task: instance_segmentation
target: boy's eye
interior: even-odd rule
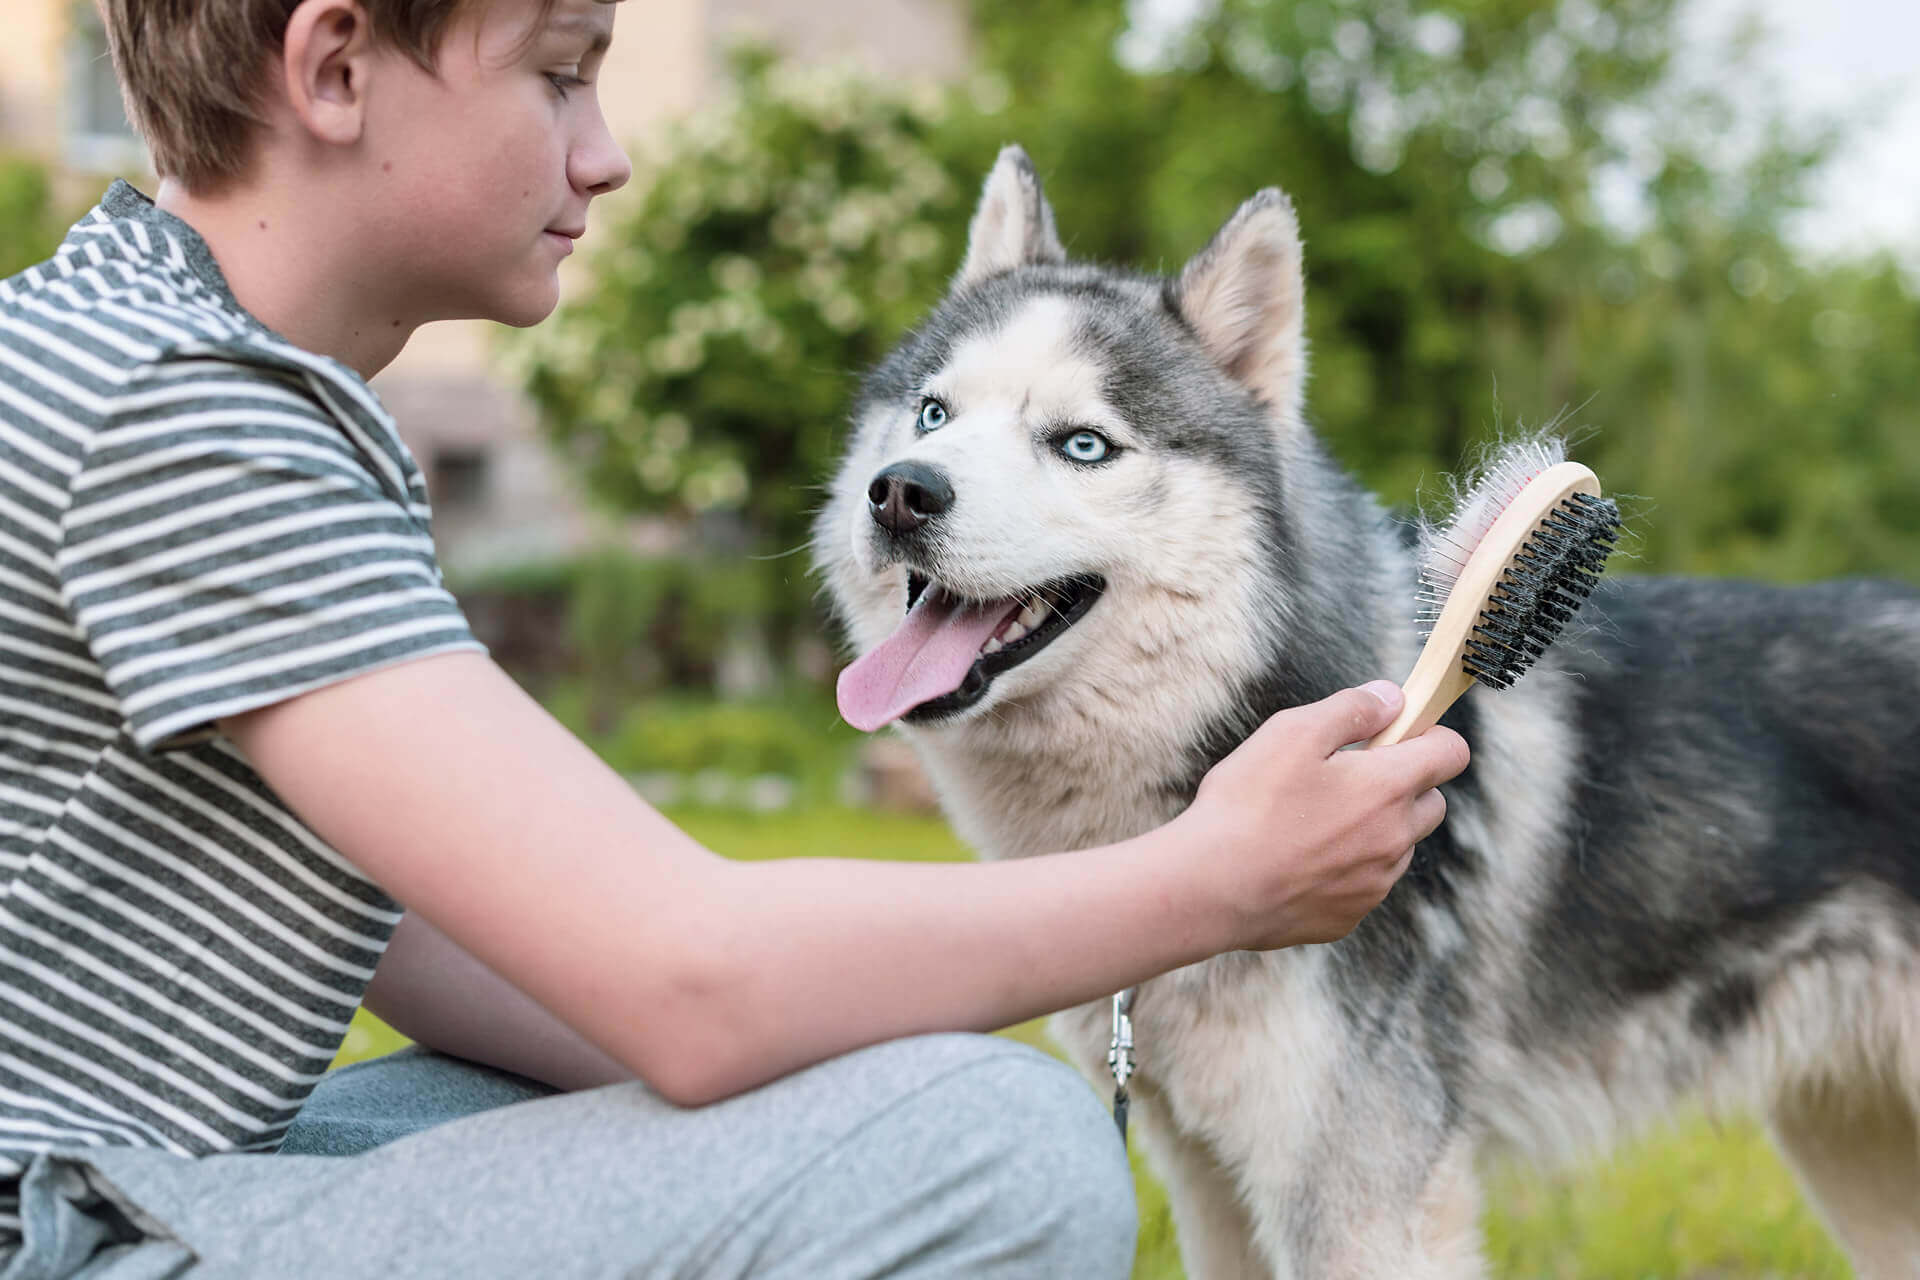
[[[924,432],[936,431],[945,425],[949,419],[949,413],[945,405],[937,399],[930,397],[924,399],[918,416],[917,427]]]
[[[1102,435],[1090,430],[1084,430],[1075,433],[1060,443],[1060,451],[1068,458],[1076,462],[1093,463],[1105,460],[1111,452],[1111,445]]]
[[[556,72],[546,72],[545,77],[562,98],[568,97],[569,90],[584,86],[587,82],[576,74]]]

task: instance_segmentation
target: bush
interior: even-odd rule
[[[807,729],[791,711],[776,705],[759,703],[693,703],[655,699],[634,707],[604,744],[603,756],[615,768],[628,773],[665,772],[692,774],[713,770],[738,776],[774,774],[796,777],[809,772],[822,755],[820,735]]]
[[[588,742],[611,767],[629,776],[672,775],[673,781],[654,800],[664,804],[740,804],[746,781],[771,774],[787,781],[778,804],[815,808],[840,804],[845,777],[853,766],[863,737],[843,723],[830,703],[818,694],[798,694],[779,698],[733,701],[699,700],[673,696],[652,698],[627,705],[608,732],[585,735]],[[583,704],[564,692],[547,703],[563,721],[580,714]],[[704,788],[708,781],[726,785]]]
[[[50,256],[58,244],[61,232],[53,207],[48,176],[44,166],[30,159],[0,154],[0,278],[5,278]]]
[[[456,583],[455,589],[477,634],[503,666],[524,681],[544,689],[571,680],[581,681],[582,724],[610,723],[604,704],[624,705],[641,696],[660,691],[709,691],[726,646],[743,632],[761,631],[778,620],[776,570],[766,562],[744,557],[647,557],[609,548],[572,559],[521,566]]]
[[[730,104],[692,117],[640,166],[650,184],[626,217],[607,230],[586,291],[511,348],[549,438],[577,465],[595,496],[617,509],[682,515],[725,514],[744,524],[748,550],[786,553],[803,545],[819,488],[833,463],[852,384],[936,298],[952,265],[954,233],[972,204],[929,146],[942,110],[938,94],[907,98],[847,74],[778,66],[763,49],[736,54],[737,95]],[[805,616],[811,584],[792,570],[762,579],[767,605]]]

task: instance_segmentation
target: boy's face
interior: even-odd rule
[[[369,98],[368,136],[378,171],[374,187],[380,243],[393,249],[391,283],[406,292],[395,304],[427,318],[482,317],[516,325],[532,324],[549,314],[558,301],[557,267],[585,228],[589,201],[626,183],[630,163],[609,134],[594,86],[611,32],[615,5],[587,0],[557,0],[537,28],[538,0],[478,0],[444,36],[434,76],[397,51],[386,53],[377,83],[389,87]]]

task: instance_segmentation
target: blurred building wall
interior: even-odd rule
[[[610,529],[590,515],[537,437],[528,405],[497,371],[490,322],[464,321],[428,325],[374,382],[429,479],[442,558],[455,573],[557,556],[604,536],[657,547],[667,535],[643,522]],[[852,60],[878,76],[946,78],[965,67],[965,29],[951,0],[637,0],[620,10],[615,40],[600,77],[601,101],[616,137],[635,140],[723,91],[724,50],[742,35],[766,39],[795,59]],[[125,123],[90,0],[0,0],[0,147],[34,155],[51,165],[62,201],[84,208],[116,173],[152,192],[154,181],[143,149]],[[563,290],[579,286],[584,259],[574,259],[563,273]]]

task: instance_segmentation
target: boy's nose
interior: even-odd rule
[[[569,158],[569,177],[575,188],[595,196],[607,194],[624,186],[632,176],[631,162],[624,149],[614,140],[602,114],[596,112],[593,125],[589,133],[574,149]]]

